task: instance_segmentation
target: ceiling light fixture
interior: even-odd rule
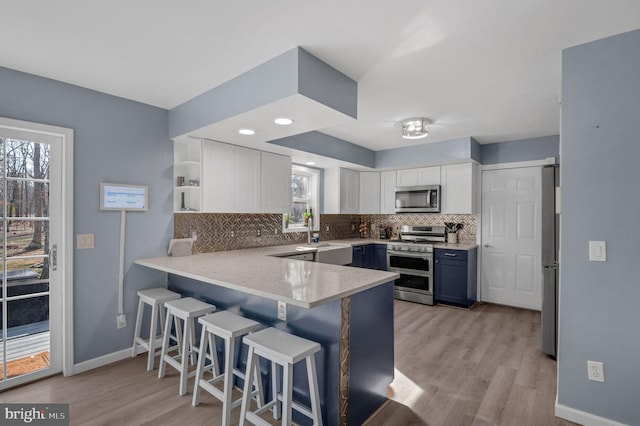
[[[237,132],[240,134],[245,135],[254,135],[255,133],[255,131],[251,129],[241,129]]]
[[[402,132],[402,137],[405,139],[419,139],[428,136],[429,127],[432,123],[430,119],[424,118],[411,118],[402,120],[401,124]]]
[[[289,118],[283,117],[280,118],[276,118],[274,121],[275,124],[284,126],[293,124],[293,120]]]

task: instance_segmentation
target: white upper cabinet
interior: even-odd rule
[[[441,214],[475,214],[477,211],[477,187],[478,183],[477,174],[478,166],[474,163],[459,164],[443,165],[441,175],[442,194],[441,195]]]
[[[344,213],[355,214],[359,213],[359,196],[360,176],[359,172],[342,168],[328,168],[324,170],[324,214],[337,214]]]
[[[360,172],[359,195],[359,212],[362,214],[380,214],[380,201],[381,193],[380,172]]]
[[[292,201],[291,192],[291,178],[292,174],[291,167],[291,157],[265,152],[261,152],[261,184],[262,188],[261,193],[261,211],[264,213],[287,213],[291,211],[291,205]]]
[[[234,146],[227,144],[210,141],[203,141],[203,177],[202,181],[203,199],[203,211],[210,212],[234,212],[234,185],[231,180],[235,178],[234,171]]]
[[[397,174],[396,187],[407,187],[429,185],[437,185],[441,183],[441,170],[440,166],[439,166],[397,170]]]
[[[380,172],[380,214],[395,214],[395,202],[396,174],[396,170]]]
[[[288,211],[284,208],[290,204],[291,167],[290,158],[233,145],[211,141],[202,141],[202,185],[203,201],[202,211],[209,212],[244,213],[278,213]],[[266,200],[265,206],[261,203]]]
[[[236,146],[234,149],[234,176],[233,180],[234,196],[234,212],[241,213],[261,213],[261,174],[260,170],[261,164],[261,155],[260,151]]]

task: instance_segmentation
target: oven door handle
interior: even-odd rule
[[[408,257],[421,259],[428,260],[432,258],[433,256],[431,253],[427,254],[400,252],[402,253],[392,252],[388,252],[387,256],[389,257],[393,256],[402,257]]]

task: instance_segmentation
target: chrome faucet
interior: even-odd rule
[[[308,241],[308,245],[312,244],[311,243],[311,234],[313,218],[309,216],[308,221],[307,233]]]

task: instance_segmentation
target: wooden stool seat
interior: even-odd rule
[[[199,354],[192,404],[194,406],[199,406],[199,397],[201,388],[207,391],[223,403],[222,425],[226,426],[230,424],[230,411],[241,404],[242,398],[232,400],[234,376],[245,379],[245,373],[235,368],[234,356],[236,343],[236,338],[252,333],[262,327],[260,323],[227,311],[221,311],[201,317],[197,320],[202,326]],[[256,370],[254,377],[254,388],[251,392],[251,396],[256,397],[259,407],[264,404],[263,392],[260,377]],[[221,337],[225,341],[224,360],[224,372],[220,375],[220,366],[217,355],[217,350],[214,336]],[[205,359],[209,349],[212,363],[205,367]],[[205,372],[209,371],[213,372],[213,378],[208,380],[203,378]],[[220,381],[224,381],[224,386],[222,391],[214,385]]]
[[[195,364],[195,353],[199,350],[195,346],[195,319],[215,311],[215,306],[190,297],[165,302],[165,307],[167,310],[159,368],[158,378],[163,378],[165,374],[165,366],[168,364],[180,372],[180,382],[179,395],[186,395],[186,386],[188,377],[195,375],[195,371],[189,373],[187,360],[190,359],[192,365]],[[169,355],[170,349],[169,344],[171,339],[175,339],[181,350],[176,356]],[[171,329],[175,322],[176,337],[171,336]],[[181,325],[179,320],[183,320]]]
[[[160,326],[160,339],[164,333],[165,318],[164,303],[173,300],[180,299],[181,295],[162,287],[139,290],[137,293],[139,300],[132,351],[132,357],[137,357],[139,346],[148,351],[147,371],[152,371],[154,367],[154,357],[157,355],[155,350],[157,337],[158,317]],[[145,304],[151,306],[151,321],[149,334],[149,338],[145,339],[140,336],[143,315]]]
[[[282,331],[274,328],[268,328],[243,337],[243,342],[249,346],[247,365],[247,380],[245,380],[245,391],[243,395],[240,418],[240,425],[243,426],[247,420],[255,425],[270,425],[259,416],[269,409],[273,409],[274,418],[278,419],[280,415],[280,408],[279,401],[282,400],[282,425],[290,425],[292,421],[292,408],[312,419],[315,426],[322,426],[317,375],[315,361],[315,353],[321,350],[320,344]],[[248,385],[252,380],[258,356],[271,361],[272,365],[272,400],[253,412],[249,410],[250,398],[248,394]],[[304,359],[306,364],[311,404],[310,409],[292,400],[293,380],[293,365]],[[283,367],[282,396],[279,392],[279,378],[277,364]]]

